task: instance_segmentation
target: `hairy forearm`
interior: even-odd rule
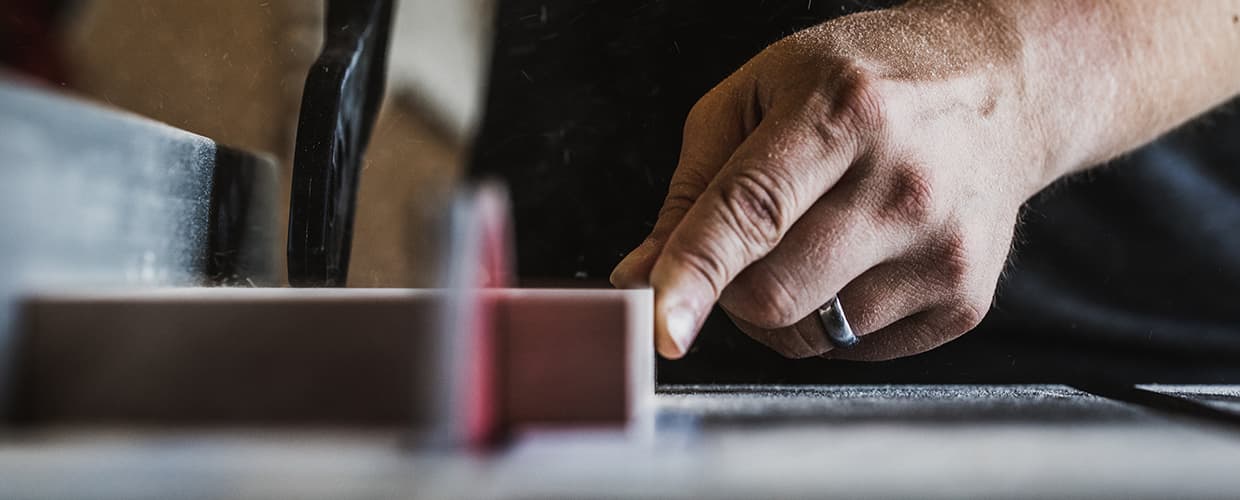
[[[1021,69],[1029,96],[1043,112],[1042,128],[1054,150],[1049,152],[1047,182],[1062,174],[1092,166],[1148,142],[1172,128],[1240,93],[1240,0],[1204,0],[1185,2],[1162,0],[992,0],[992,5],[1009,19],[1021,40]]]

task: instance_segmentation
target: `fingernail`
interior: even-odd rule
[[[667,311],[665,322],[665,327],[668,334],[676,345],[682,355],[686,353],[694,340],[698,326],[697,315],[692,309],[684,306],[674,306]]]

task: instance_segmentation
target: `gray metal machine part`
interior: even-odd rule
[[[14,301],[27,291],[54,288],[102,287],[107,288],[241,283],[246,285],[268,283],[274,278],[276,169],[272,160],[222,146],[209,139],[126,112],[108,108],[56,92],[0,77],[0,207],[0,356],[8,357]],[[8,377],[0,371],[0,384]]]

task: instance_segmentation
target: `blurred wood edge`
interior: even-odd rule
[[[61,426],[177,427],[190,426],[362,427],[425,426],[437,414],[434,392],[457,367],[444,365],[433,342],[437,334],[456,331],[438,324],[449,295],[443,289],[291,289],[197,288],[117,291],[42,293],[30,296],[20,307],[22,327],[16,340],[16,389],[9,422],[20,427]],[[495,366],[499,423],[506,431],[529,426],[630,426],[648,419],[654,391],[652,335],[652,295],[649,290],[563,289],[485,289],[477,292],[495,306]]]

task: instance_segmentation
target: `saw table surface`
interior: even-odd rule
[[[355,432],[309,429],[272,431],[251,429],[136,431],[70,428],[11,435],[0,446],[0,498],[345,498],[569,498],[602,496],[639,498],[758,497],[1054,497],[1071,496],[1140,497],[1236,497],[1240,489],[1240,434],[1232,427],[1175,416],[1056,385],[1013,386],[663,386],[655,399],[656,417],[649,431],[529,430],[502,451],[489,455],[432,452],[405,447],[403,430]],[[1225,407],[1240,401],[1240,388],[1223,386],[1145,386],[1150,390],[1192,397]]]

